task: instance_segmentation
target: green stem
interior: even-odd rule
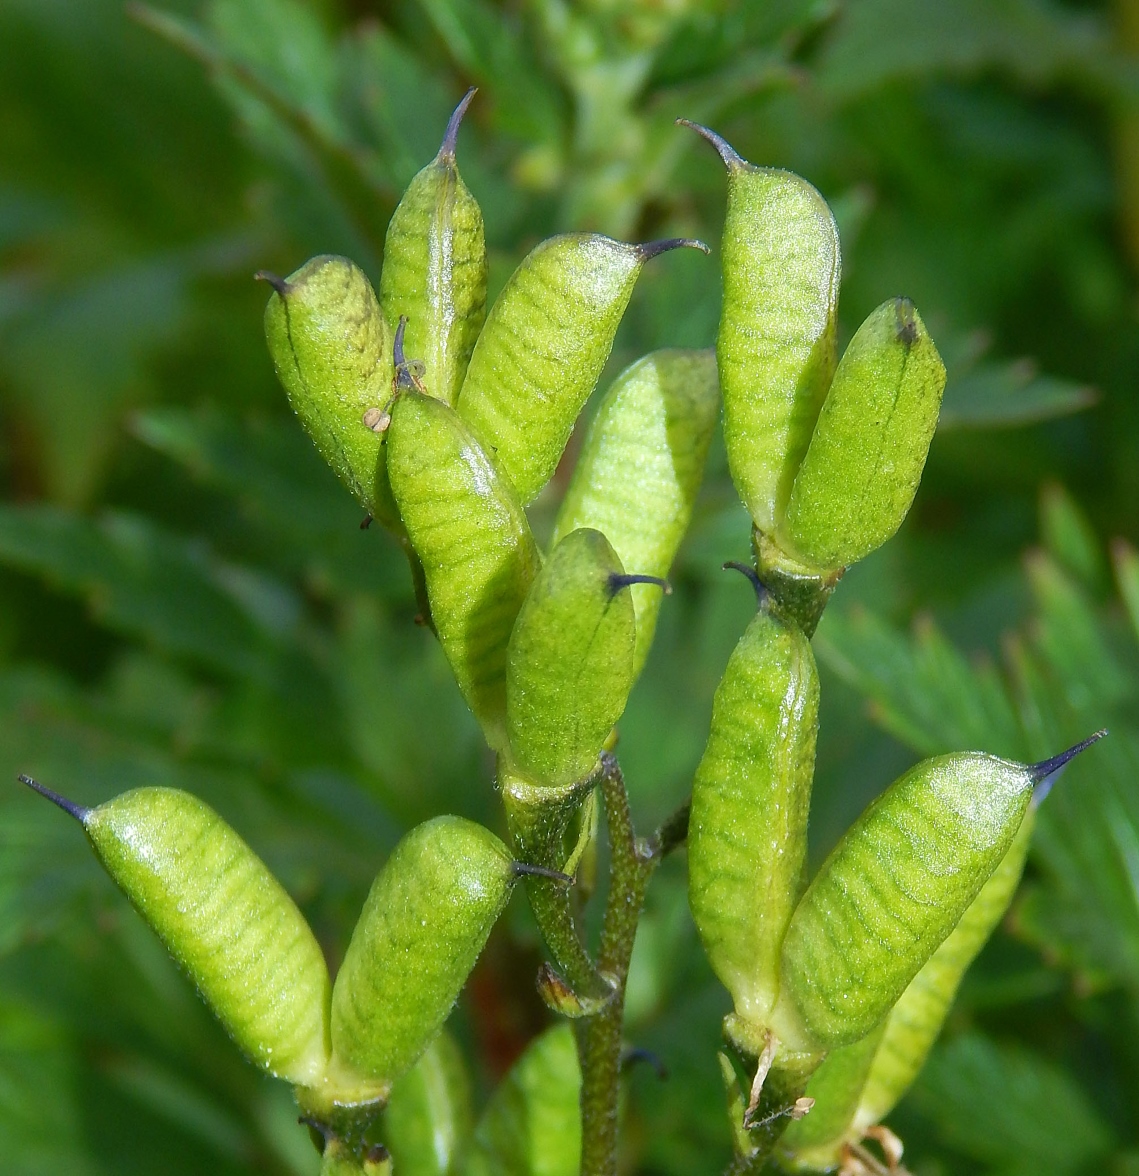
[[[635,836],[623,777],[615,759],[607,753],[603,758],[601,784],[605,805],[611,859],[609,883],[598,962],[599,969],[615,983],[616,993],[604,1011],[578,1024],[578,1044],[582,1073],[582,1151],[581,1176],[614,1176],[617,1170],[618,1100],[624,1000],[630,961],[647,883],[662,853],[660,840],[640,844]]]

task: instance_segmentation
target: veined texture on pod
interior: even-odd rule
[[[681,540],[686,533],[700,485],[719,406],[719,389],[714,352],[666,349],[648,354],[621,373],[605,395],[593,419],[554,527],[554,544],[576,529],[587,526],[604,533],[624,567],[657,577],[667,577]],[[635,675],[640,673],[651,645],[662,598],[659,588],[646,584],[630,587],[636,620]]]
[[[275,287],[265,312],[266,339],[275,368],[291,405],[322,456],[370,514],[387,526],[398,526],[398,518],[385,472],[383,436],[364,420],[378,417],[391,398],[392,366],[392,341],[376,296],[364,272],[347,258],[324,255],[312,259],[286,279],[260,274]]]
[[[391,1155],[394,1170],[402,1176],[446,1176],[458,1172],[473,1126],[470,1085],[460,1048],[444,1029],[427,1048],[413,1068],[396,1081],[383,1114],[382,1139]]]
[[[859,560],[891,537],[904,520],[916,494],[938,418],[946,377],[943,363],[911,301],[897,297],[877,308],[856,332],[840,362],[795,481],[779,533],[782,544],[801,559],[823,568],[840,568]]]
[[[443,816],[417,826],[400,841],[373,883],[335,982],[332,998],[332,1071],[338,1084],[347,1088],[357,1077],[379,1097],[416,1062],[446,1020],[508,897],[514,880],[512,857],[500,840],[482,826],[457,817]]]
[[[669,248],[699,244],[679,239],[632,246],[597,234],[577,233],[553,237],[539,244],[516,269],[492,307],[474,349],[458,402],[458,411],[526,505],[533,500],[554,473],[581,409],[594,389],[609,356],[618,327],[644,261]]]
[[[875,1028],[958,922],[1007,852],[1027,810],[1040,766],[1021,765],[978,752],[939,756],[920,763],[897,780],[863,812],[829,855],[795,911],[782,948],[782,996],[792,1003],[811,1039],[827,1050],[857,1041]]]
[[[819,692],[817,672],[810,644],[796,625],[782,620],[763,603],[732,653],[714,699],[710,735],[694,779],[688,839],[689,898],[694,920],[714,971],[733,996],[737,1014],[760,1040],[779,993],[780,948],[802,888],[807,846],[807,826],[815,753]]]
[[[728,172],[728,200],[722,247],[723,302],[716,349],[724,406],[724,437],[733,480],[758,529],[772,533],[789,496],[835,368],[837,307],[841,269],[838,230],[827,203],[811,184],[790,172],[754,166],[741,158],[722,138],[705,128],[685,123],[709,140],[721,156]]]
[[[572,1029],[564,1021],[543,1033],[528,1047],[495,1092],[478,1125],[463,1176],[578,1176],[581,1160],[580,1070]]]
[[[623,711],[632,685],[635,638],[634,606],[627,590],[631,582],[605,535],[586,527],[572,532],[559,542],[538,574],[515,622],[508,649],[507,678],[507,727],[511,753],[516,764],[537,783],[560,786],[585,778],[596,765],[605,740]]]
[[[460,121],[476,91],[470,89],[452,116],[437,156],[412,179],[388,225],[380,287],[380,300],[389,326],[393,331],[401,316],[406,316],[405,354],[425,363],[423,383],[429,393],[451,405],[456,401],[474,346],[485,319],[487,263],[482,212],[458,172],[455,150]]]
[[[103,866],[169,950],[238,1045],[261,1068],[298,1086],[316,1086],[323,1078],[329,1054],[329,977],[323,954],[300,910],[258,856],[216,812],[192,795],[174,789],[154,787],[131,790],[91,810],[62,805],[81,820],[89,840]]]
[[[402,393],[393,408],[388,432],[389,470],[393,492],[410,539],[423,567],[434,625],[461,690],[494,749],[505,749],[506,675],[507,645],[515,620],[539,567],[540,557],[523,510],[513,492],[454,411],[436,399],[411,391]]]

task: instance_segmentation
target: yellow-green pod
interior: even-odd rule
[[[626,244],[597,234],[579,233],[553,237],[539,244],[519,265],[496,300],[476,344],[458,402],[458,411],[510,482],[525,505],[532,501],[554,473],[578,416],[597,383],[612,348],[614,337],[644,262],[659,253],[681,245],[701,245],[685,240],[669,240],[640,245]]]
[[[862,1039],[881,1022],[920,970],[949,935],[1007,853],[1027,811],[1034,788],[1095,739],[1097,735],[1054,758],[1029,766],[971,751],[924,760],[898,779],[857,819],[826,860],[795,911],[783,945],[780,1018],[790,1025],[800,1024],[809,1042],[830,1050]]]
[[[702,126],[686,123],[712,143],[728,168],[728,200],[722,247],[723,300],[716,348],[724,406],[724,435],[730,469],[738,492],[760,532],[774,533],[835,370],[837,307],[841,267],[838,230],[827,203],[811,184],[790,172],[754,166],[740,157],[722,138]]]
[[[572,532],[557,544],[532,586],[511,633],[507,665],[507,728],[511,754],[516,765],[537,783],[559,787],[584,779],[594,770],[606,739],[623,712],[633,681],[635,622],[633,603],[626,588],[647,578],[626,574],[609,541],[598,531],[584,528]]]
[[[399,842],[372,885],[333,988],[331,1025],[333,1054],[331,1068],[337,1088],[356,1091],[359,1099],[386,1096],[395,1080],[410,1070],[442,1027],[509,896],[515,875],[511,856],[501,841],[482,826],[458,817],[443,816],[417,826]]]
[[[690,908],[712,967],[734,998],[736,1037],[758,1054],[779,994],[780,949],[801,890],[807,850],[807,825],[816,744],[819,691],[817,670],[810,644],[798,627],[775,614],[765,599],[732,654],[714,698],[710,735],[694,779],[688,837]]]
[[[916,493],[936,426],[946,377],[943,362],[910,300],[896,297],[876,309],[858,329],[839,364],[806,453],[796,476],[779,537],[786,549],[803,560],[820,568],[842,568],[860,559],[889,539],[903,522]]]
[[[473,1128],[470,1085],[461,1051],[452,1037],[444,1030],[428,1047],[414,1067],[395,1083],[383,1115],[382,1138],[391,1156],[394,1176],[448,1176],[459,1171],[459,1163]]]
[[[323,954],[300,910],[258,856],[214,810],[192,795],[171,788],[136,788],[92,809],[77,806],[24,776],[20,779],[79,819],[100,862],[180,965],[240,1048],[262,1069],[301,1087],[321,1083],[329,1055],[329,977]]]
[[[859,1137],[891,1112],[915,1080],[948,1015],[964,975],[1008,909],[1022,875],[1035,815],[1035,806],[1031,807],[1006,855],[955,928],[906,989],[886,1020],[884,1036],[876,1053],[854,1117],[853,1130]]]
[[[572,1030],[564,1021],[542,1034],[527,1049],[497,1089],[478,1124],[463,1176],[579,1176],[581,1158],[580,1070]]]
[[[275,287],[265,312],[265,332],[273,363],[293,409],[323,457],[372,517],[389,526],[398,526],[398,517],[386,476],[382,430],[383,410],[391,398],[392,367],[392,339],[371,284],[362,270],[347,258],[324,255],[316,257],[285,279],[263,272],[259,275]]]
[[[454,411],[436,399],[411,391],[402,393],[392,409],[388,440],[390,482],[410,539],[423,567],[433,623],[461,690],[494,749],[505,749],[505,690],[507,646],[514,622],[539,568],[540,557],[523,510],[512,491]]]
[[[401,317],[406,317],[405,353],[424,363],[423,385],[430,394],[451,405],[456,401],[474,346],[485,319],[487,263],[482,212],[458,172],[455,150],[459,125],[476,90],[470,89],[452,116],[437,156],[413,178],[388,224],[380,286],[380,301],[389,327],[394,330]]]
[[[555,544],[576,528],[590,527],[602,532],[612,545],[624,567],[665,579],[690,521],[718,411],[719,388],[713,351],[671,350],[652,352],[626,369],[607,391],[593,419],[554,527]],[[635,676],[639,674],[651,646],[662,597],[653,585],[634,585],[630,588],[636,620]]]

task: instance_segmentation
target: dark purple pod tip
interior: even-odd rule
[[[727,561],[722,566],[723,570],[735,570],[744,575],[750,582],[756,594],[757,600],[762,607],[769,599],[768,590],[762,582],[756,569],[750,565],[739,561]]]
[[[448,122],[440,149],[436,158],[437,162],[454,163],[456,154],[457,137],[463,118],[477,91],[477,87],[472,86],[466,93],[452,114]]]
[[[679,248],[695,248],[706,254],[710,253],[709,247],[704,243],[696,239],[684,238],[667,238],[640,244],[635,247],[642,261],[646,261],[663,253]]]
[[[271,285],[276,292],[282,297],[286,297],[291,288],[289,284],[285,279],[270,271],[266,270],[259,270],[254,275],[254,280],[264,281]]]
[[[91,810],[67,799],[25,774],[18,774],[17,780],[46,798],[80,822],[81,824],[85,824]]]
[[[672,590],[668,581],[662,578],[645,574],[614,573],[609,574],[608,581],[609,592],[611,597],[623,589],[635,584],[651,584],[661,588],[665,595],[670,595]]]
[[[519,861],[514,861],[510,867],[515,877],[524,877],[529,876],[540,877],[555,881],[567,887],[573,885],[573,878],[563,872],[550,868]]]
[[[1030,766],[1029,770],[1033,783],[1036,787],[1037,799],[1043,799],[1058,773],[1075,757],[1108,734],[1107,729],[1101,729],[1082,741],[1055,756]]]
[[[728,169],[733,170],[740,169],[749,165],[719,134],[704,126],[686,119],[676,119],[677,125],[688,127],[707,140],[715,149]]]

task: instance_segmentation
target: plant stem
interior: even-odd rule
[[[576,1025],[582,1073],[582,1151],[581,1176],[615,1176],[617,1168],[618,1098],[625,990],[636,931],[649,878],[661,857],[661,843],[639,843],[635,836],[623,777],[615,758],[606,753],[602,761],[601,787],[605,805],[611,859],[609,883],[598,962],[599,969],[616,984],[616,993],[604,1011]]]

